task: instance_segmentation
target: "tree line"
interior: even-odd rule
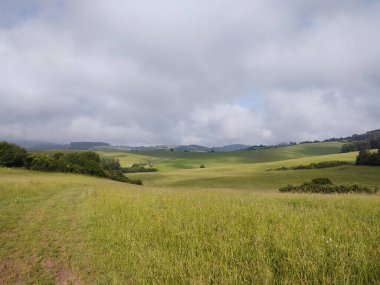
[[[62,172],[77,173],[101,177],[128,183],[142,185],[142,181],[128,178],[123,174],[123,170],[118,159],[106,157],[102,158],[96,153],[92,151],[74,152],[65,153],[61,152],[52,154],[44,153],[28,153],[27,150],[15,144],[4,142],[0,142],[0,166],[7,167],[23,167],[32,170],[52,172]]]
[[[366,150],[372,149],[376,149],[380,148],[380,139],[373,139],[369,140],[362,140],[354,141],[343,144],[342,149],[341,147],[341,152],[345,153],[350,152]]]

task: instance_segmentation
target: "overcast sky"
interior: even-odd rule
[[[130,145],[150,144],[188,144],[221,145],[235,143],[266,144],[343,136],[380,128],[380,1],[372,0],[236,0],[232,1],[220,0],[152,0],[0,0],[0,138],[44,140],[55,142],[91,140]]]

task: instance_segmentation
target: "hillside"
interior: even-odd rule
[[[321,143],[307,144],[284,147],[261,149],[249,151],[217,152],[163,152],[159,151],[133,152],[98,152],[104,156],[109,156],[119,158],[122,165],[129,166],[135,163],[151,163],[160,170],[165,171],[169,170],[199,168],[200,164],[206,164],[206,167],[230,166],[231,165],[244,163],[248,164],[255,163],[277,161],[312,156],[334,154],[339,153],[343,143],[335,142],[329,143]]]

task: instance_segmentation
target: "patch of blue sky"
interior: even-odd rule
[[[238,101],[239,106],[246,108],[256,108],[261,106],[264,100],[262,96],[253,92],[252,93],[244,96]]]
[[[6,28],[10,28],[16,25],[21,22],[23,22],[28,19],[33,18],[37,14],[39,10],[39,6],[37,1],[29,0],[22,0],[18,1],[12,0],[5,0],[5,2],[1,4],[3,6],[0,10],[0,27]]]

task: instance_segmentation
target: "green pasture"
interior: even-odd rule
[[[100,153],[104,156],[112,156],[120,159],[122,165],[126,166],[134,163],[149,162],[160,171],[156,172],[128,174],[129,177],[141,179],[145,185],[158,186],[216,187],[246,188],[257,190],[275,190],[289,184],[298,184],[317,177],[328,177],[335,183],[341,183],[345,184],[358,183],[370,186],[380,187],[380,169],[375,167],[355,166],[356,152],[348,153],[339,153],[341,143],[315,143],[286,147],[226,153],[197,153],[175,152],[150,152],[138,154],[134,153]],[[306,170],[266,171],[272,169],[295,166],[334,160],[347,161],[354,164],[330,168]],[[202,163],[207,168],[199,168]]]
[[[165,151],[143,152],[97,152],[101,155],[106,156],[110,156],[118,158],[123,166],[129,166],[134,163],[150,163],[160,170],[163,171],[198,168],[202,163],[208,167],[229,166],[235,164],[269,162],[321,155],[334,154],[339,152],[342,144],[337,142],[332,143],[321,143],[305,144],[293,146],[263,149],[248,151],[224,152],[175,152]]]

